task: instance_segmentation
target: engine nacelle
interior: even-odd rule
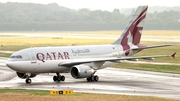
[[[89,66],[85,65],[76,65],[72,67],[70,71],[70,72],[72,76],[73,77],[77,79],[78,78],[86,78],[90,76],[95,72],[94,69]]]
[[[36,76],[38,74],[32,74],[24,73],[16,72],[16,74],[17,74],[19,78],[26,79],[27,77],[32,78]]]

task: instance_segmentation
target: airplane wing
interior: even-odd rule
[[[151,60],[155,58],[167,57],[171,57],[175,58],[176,52],[171,55],[163,55],[149,56],[145,56],[131,57],[121,57],[117,58],[119,57],[115,58],[96,58],[82,59],[78,59],[66,62],[59,63],[58,66],[71,66],[85,63],[98,62],[106,61],[110,61],[114,62],[120,60],[131,60],[140,59],[144,59]]]

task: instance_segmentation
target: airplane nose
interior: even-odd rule
[[[18,68],[17,64],[15,62],[7,60],[6,62],[6,66],[13,70],[17,70]]]
[[[7,65],[10,69],[13,65],[13,63],[9,61],[6,61],[6,67]]]

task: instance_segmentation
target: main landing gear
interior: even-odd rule
[[[89,82],[98,81],[99,79],[99,77],[97,75],[93,76],[95,75],[91,75],[91,76],[87,78],[88,83]]]
[[[57,76],[54,76],[53,79],[55,82],[65,81],[65,76],[61,75],[59,74],[61,73],[57,73],[56,72]]]

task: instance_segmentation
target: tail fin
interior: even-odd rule
[[[133,15],[131,19],[127,25],[126,28],[122,34],[113,44],[117,44],[126,45],[129,43],[133,44],[135,45],[139,43],[141,38],[141,34],[143,29],[144,18],[146,17],[146,12],[148,8],[148,6],[139,6]]]

